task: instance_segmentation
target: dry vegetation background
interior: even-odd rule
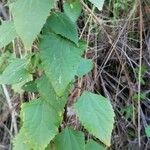
[[[81,79],[77,79],[77,82],[73,91],[71,91],[68,103],[66,107],[66,115],[63,124],[73,125],[83,130],[75,116],[72,107],[72,103],[81,92],[83,89],[87,89],[103,95],[109,98],[113,106],[116,115],[114,128],[112,136],[112,145],[110,149],[117,150],[138,150],[136,149],[146,150],[150,150],[150,139],[147,137],[150,136],[150,127],[146,135],[145,129],[148,129],[148,125],[150,125],[150,0],[106,0],[102,11],[100,12],[89,3],[81,0],[83,8],[82,13],[78,21],[78,29],[80,38],[84,39],[88,44],[87,51],[86,49],[85,57],[93,59],[94,64],[94,68],[91,73],[90,73]],[[19,129],[20,123],[19,114],[20,106],[23,101],[27,101],[31,99],[33,95],[30,93],[23,92],[20,94],[14,92],[12,88],[8,86],[0,86],[0,150],[7,150],[12,148],[10,141]],[[5,5],[7,1],[1,0],[0,3],[0,13],[1,19],[5,20],[9,18],[8,8]],[[62,5],[63,1],[59,1],[57,9],[62,9]],[[5,49],[1,49],[1,53],[5,51]],[[13,114],[15,114],[15,118],[11,118]],[[18,49],[22,46],[16,46]],[[140,144],[142,148],[138,148]]]

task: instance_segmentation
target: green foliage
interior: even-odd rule
[[[79,119],[86,129],[100,140],[105,144],[108,146],[110,146],[111,134],[113,128],[114,118],[114,113],[112,107],[110,103],[105,97],[98,95],[85,91],[81,96],[75,105],[75,109],[79,118]]]
[[[121,112],[126,119],[132,119],[133,115],[134,109],[132,105],[128,105],[130,106],[123,107],[121,108]]]
[[[145,132],[147,137],[150,138],[150,126],[146,126],[148,127],[145,127]]]
[[[140,93],[140,100],[144,100],[146,98],[147,94],[146,92],[142,92],[144,93]],[[133,95],[132,99],[133,97],[133,100],[138,101],[138,94],[134,94],[136,95]]]
[[[22,128],[27,138],[28,144],[32,149],[39,150],[44,150],[49,143],[55,136],[58,132],[58,128],[60,124],[62,119],[63,109],[65,104],[67,100],[67,96],[64,96],[60,98],[56,95],[53,89],[50,85],[47,78],[44,76],[37,80],[37,87],[39,91],[41,96],[39,99],[31,101],[31,102],[23,104],[21,108],[21,116],[23,121],[23,125]],[[17,143],[14,142],[15,146]]]
[[[57,34],[61,35],[66,38],[76,43],[77,45],[78,41],[78,34],[76,24],[69,19],[66,14],[59,12],[55,13],[52,13],[48,19],[46,24],[46,28],[47,30],[51,30]]]
[[[55,149],[58,150],[85,150],[84,136],[82,132],[76,131],[70,128],[65,128],[67,129],[64,129],[61,133],[57,135],[54,141]]]
[[[24,0],[16,0],[15,2],[11,4],[11,11],[12,11],[15,28],[18,34],[22,40],[26,48],[30,48],[32,44],[36,37],[39,33],[46,20],[46,19],[49,14],[49,10],[54,7],[54,0],[48,1],[50,0],[32,0],[28,1]]]
[[[57,112],[61,115],[61,111],[62,112],[66,102],[67,102],[68,92],[68,90],[66,90],[63,96],[59,97],[56,94],[52,86],[48,80],[48,79],[45,75],[43,76],[35,82],[37,82],[37,87],[40,94],[49,105],[55,108]]]
[[[85,150],[105,150],[107,149],[103,146],[99,144],[92,140],[89,140],[86,145],[85,148]]]
[[[17,35],[14,27],[14,23],[11,21],[6,21],[1,23],[3,24],[0,26],[0,48],[4,47],[8,44],[13,40],[14,40]]]
[[[113,8],[112,13],[113,11],[114,19],[118,19],[124,11],[124,13],[128,13],[128,8],[129,10],[130,6],[133,6],[133,2],[135,1],[131,0],[123,0],[125,1],[121,0],[111,0],[109,1],[113,4],[111,4]]]
[[[78,67],[80,63],[81,58],[80,54],[81,52],[80,48],[75,45],[75,44],[60,36],[53,33],[47,33],[42,39],[40,45],[41,54],[41,58],[45,72],[47,76],[52,84],[56,92],[61,97],[68,86],[68,85],[74,78],[74,77],[77,73]]]
[[[93,64],[91,60],[85,59],[81,59],[80,65],[78,67],[77,74],[80,78],[81,77],[84,75],[85,75],[92,70],[93,66]]]
[[[28,138],[30,144],[33,149],[38,150],[43,150],[48,145],[50,140],[52,140],[57,133],[58,131],[58,127],[60,123],[61,119],[61,114],[59,114],[54,107],[47,104],[44,99],[40,98],[41,99],[31,101],[30,103],[24,104],[22,106],[23,127],[23,128]]]
[[[27,78],[21,82],[17,83],[12,85],[12,90],[13,88],[14,92],[21,94],[25,91],[22,89],[22,87],[23,85],[32,80],[33,80],[32,75],[28,75],[28,78]]]
[[[34,81],[30,81],[28,82],[23,85],[22,84],[22,88],[24,91],[31,92],[38,92],[37,87],[37,83]]]
[[[74,22],[76,22],[76,21],[80,15],[81,11],[81,5],[79,0],[74,0],[76,1],[68,2],[64,3],[64,12],[70,19],[71,20]]]
[[[31,150],[31,148],[26,138],[25,132],[24,132],[22,128],[20,131],[14,139],[13,143],[14,141],[14,149],[17,150]]]
[[[143,78],[145,74],[148,70],[147,66],[143,65],[141,67],[141,74],[140,81],[137,80],[139,80],[138,76],[139,72],[139,68],[136,68],[135,70],[136,76],[136,80],[142,84],[140,85],[145,85],[145,82]]]
[[[2,74],[1,76],[0,74],[0,84],[13,84],[21,82],[27,79],[30,75],[27,70],[28,60],[24,59],[14,59],[6,68]]]
[[[0,84],[10,84],[14,90],[19,93],[25,91],[30,92],[34,92],[36,99],[22,104],[20,117],[22,121],[20,132],[16,136],[13,141],[13,150],[44,150],[49,148],[59,150],[80,150],[99,149],[102,147],[97,143],[91,140],[85,145],[85,138],[83,133],[66,127],[60,134],[58,129],[63,121],[64,110],[68,97],[72,83],[77,77],[81,77],[87,74],[93,67],[92,60],[83,58],[82,57],[86,48],[85,42],[80,41],[78,37],[78,32],[76,22],[81,12],[81,5],[79,0],[69,1],[65,2],[63,8],[64,8],[64,12],[49,11],[54,7],[56,0],[32,0],[28,1],[22,0],[14,0],[9,3],[11,12],[13,17],[11,21],[4,22],[0,27],[0,48],[4,47],[12,41],[16,36],[20,37],[26,49],[31,49],[33,43],[36,38],[40,37],[38,45],[39,52],[26,52],[27,57],[11,59],[9,55],[3,56],[0,57],[1,74],[0,75]],[[105,98],[99,95],[93,94],[89,92],[84,92],[75,105],[75,109],[81,122],[90,134],[92,134],[107,146],[110,146],[111,133],[112,131],[114,120],[114,113],[110,102]],[[101,11],[104,1],[90,0]]]

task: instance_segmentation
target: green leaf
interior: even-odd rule
[[[30,81],[26,83],[22,86],[22,88],[23,90],[29,92],[38,92],[37,87],[37,85],[35,81]]]
[[[34,150],[44,150],[52,139],[53,139],[58,132],[58,128],[62,119],[62,112],[58,112],[55,108],[55,107],[46,103],[44,99],[40,98],[38,100],[34,100],[28,103],[23,104],[22,107],[21,115],[23,118],[23,128],[27,136],[30,143],[30,144]]]
[[[0,74],[0,84],[13,84],[21,82],[27,79],[30,75],[26,69],[27,65],[28,65],[28,61],[25,59],[14,59],[6,68],[2,74],[1,76]]]
[[[62,120],[63,116],[62,117],[67,98],[67,93],[62,97],[61,98],[57,97],[53,89],[49,83],[47,78],[44,74],[40,79],[36,80],[37,87],[40,93],[41,97],[41,98],[32,101],[28,103],[24,103],[21,108],[21,117],[23,120],[23,124],[22,128],[24,131],[26,135],[26,139],[29,143],[27,144],[34,150],[44,150],[50,142],[58,132],[58,128]]]
[[[77,76],[82,77],[84,75],[85,75],[92,70],[93,66],[92,60],[88,59],[90,60],[86,59],[82,59],[78,68],[77,72]]]
[[[51,143],[44,149],[47,150],[53,150]]]
[[[145,130],[146,136],[150,138],[150,126],[146,126],[148,127],[145,127]]]
[[[83,51],[74,44],[66,39],[62,38],[62,37],[52,33],[50,33],[42,38],[40,45],[40,50],[41,50],[40,54],[43,64],[44,69],[46,74],[55,90],[58,96],[62,96],[69,84],[74,78],[74,77],[77,73],[77,71],[81,58],[80,54],[81,55]]]
[[[13,89],[15,93],[19,93],[20,94],[24,92],[24,90],[22,88],[23,85],[28,82],[32,80],[32,78],[33,80],[32,75],[29,75],[27,79],[22,81],[22,82],[17,83],[13,85],[12,84],[12,89]]]
[[[26,136],[22,128],[20,131],[16,136],[13,141],[13,150],[31,150],[31,147],[30,147],[28,142],[27,141]]]
[[[100,95],[95,94],[85,91],[81,96],[75,105],[75,110],[79,119],[86,129],[92,134],[108,146],[110,146],[111,137],[111,133],[113,128],[114,120],[114,112],[110,102],[104,97]]]
[[[80,40],[78,44],[79,51],[78,49],[78,51],[80,56],[84,54],[84,52],[86,49],[87,44],[86,43],[85,41]]]
[[[76,22],[79,16],[80,16],[81,10],[81,5],[79,0],[76,0],[72,2],[65,2],[63,6],[64,8],[64,12],[70,19],[71,20],[74,22]]]
[[[105,0],[88,0],[93,4],[101,11],[103,7]]]
[[[31,1],[25,0],[17,0],[17,1],[11,4],[11,9],[12,11],[15,28],[18,34],[22,40],[26,48],[30,48],[37,35],[38,35],[41,29],[46,21],[47,17],[49,14],[50,9],[53,8],[54,4],[54,0],[29,0]]]
[[[68,98],[68,91],[66,90],[65,94],[63,96],[59,97],[56,94],[48,79],[44,74],[41,78],[36,81],[38,90],[39,90],[40,95],[47,103],[55,108],[58,112],[62,112],[66,103],[68,99],[67,96]]]
[[[78,33],[76,24],[69,19],[64,13],[59,12],[57,13],[52,13],[48,19],[47,20],[45,28],[46,28],[46,31],[51,30],[57,34],[58,34],[72,41],[77,44],[78,42]]]
[[[89,140],[85,147],[85,150],[105,150],[107,149],[103,146],[92,140]]]
[[[14,23],[11,21],[5,21],[5,23],[4,21],[0,27],[0,48],[4,47],[8,44],[13,40],[16,38],[17,34],[14,27]]]
[[[76,131],[70,128],[65,128],[61,133],[57,135],[54,141],[55,146],[56,150],[85,150],[84,135],[82,132]]]

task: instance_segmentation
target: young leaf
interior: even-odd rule
[[[76,22],[79,16],[80,16],[81,10],[81,5],[79,0],[76,0],[72,2],[65,2],[63,6],[64,8],[64,12],[70,19],[71,20],[74,22]]]
[[[93,4],[101,11],[103,7],[105,0],[88,0]]]
[[[16,136],[13,141],[13,150],[31,150],[31,147],[30,147],[28,142],[27,141],[25,133],[22,128],[20,131]]]
[[[107,149],[103,146],[99,144],[92,140],[89,140],[85,147],[85,150],[105,150]]]
[[[54,142],[56,149],[57,150],[85,150],[84,135],[82,132],[76,131],[70,128],[65,128],[67,129],[64,129],[61,133],[57,135],[54,141]]]
[[[113,128],[114,118],[114,114],[113,109],[110,102],[104,97],[96,94],[91,93],[86,91],[86,92],[83,93],[75,105],[75,109],[79,118],[79,119],[86,129],[91,133],[105,144],[108,146],[110,146],[111,137],[111,133]]]
[[[77,76],[82,77],[84,75],[85,75],[89,72],[90,72],[93,67],[93,65],[92,60],[88,59],[82,59],[78,68],[77,72]]]
[[[47,30],[51,30],[57,34],[58,34],[72,41],[77,44],[78,42],[78,33],[76,24],[69,19],[66,15],[66,14],[59,12],[57,13],[52,13],[48,19],[47,20],[45,27]]]
[[[28,62],[26,59],[16,59],[12,61],[6,68],[2,74],[1,76],[0,74],[0,84],[13,84],[21,82],[27,79],[30,75],[26,69]]]
[[[36,37],[39,33],[47,18],[47,17],[49,14],[50,9],[53,8],[55,0],[29,0],[31,1],[25,0],[18,0],[11,4],[11,8],[13,16],[15,28],[18,34],[22,40],[26,48],[30,48],[32,44]]]
[[[44,150],[50,142],[58,132],[58,128],[62,119],[62,112],[58,112],[53,105],[48,105],[50,104],[46,103],[44,99],[40,98],[38,100],[34,100],[28,103],[23,104],[22,106],[21,115],[23,118],[23,128],[28,138],[28,140],[30,143],[30,144],[34,150]]]
[[[82,53],[80,48],[79,48],[73,43],[65,39],[58,35],[51,33],[50,33],[43,37],[40,44],[41,55],[40,55],[42,60],[45,72],[56,92],[58,96],[62,96],[68,85],[74,78],[74,77],[77,73],[77,71],[81,58],[80,54]]]
[[[1,24],[3,25],[0,25],[0,48],[4,47],[8,44],[13,40],[14,40],[17,35],[17,34],[14,27],[14,23],[11,21],[6,21]]]

